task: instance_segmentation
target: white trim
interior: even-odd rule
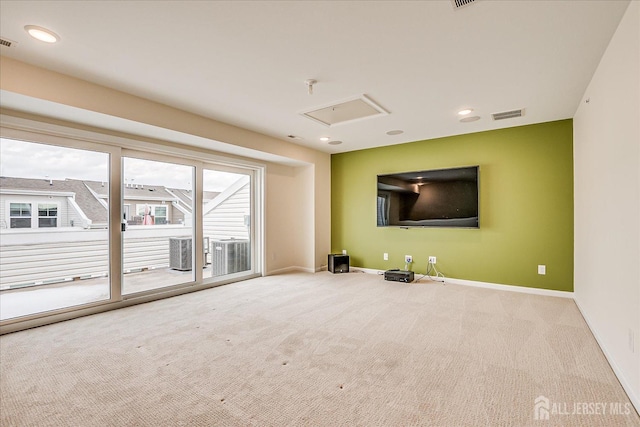
[[[636,395],[632,386],[631,385],[629,380],[625,377],[624,372],[619,367],[612,355],[608,350],[600,336],[582,307],[578,299],[574,297],[574,301],[586,323],[592,333],[604,355],[630,400],[639,414],[640,412],[640,396]]]
[[[191,211],[181,206],[181,204],[183,204],[190,207],[191,209],[191,206],[187,205],[183,200],[169,189],[165,187],[165,191],[175,198],[175,199],[176,200],[171,202],[173,206],[185,215],[191,215]]]
[[[361,271],[368,274],[382,275],[384,272],[384,270],[369,269],[369,268],[356,267],[350,266],[350,270]]]
[[[83,183],[83,184],[98,202],[108,211],[109,207],[106,201],[97,193],[92,189],[84,182]],[[103,196],[108,199],[108,194],[107,196]]]
[[[83,220],[85,224],[82,224],[83,228],[87,228],[93,222],[87,216],[77,203],[73,197],[67,197],[67,202],[76,210]]]
[[[445,284],[453,284],[498,290],[538,295],[568,298],[574,299],[574,293],[572,292],[535,288],[527,287],[483,282],[451,278],[445,278]],[[380,275],[385,271],[358,267],[349,267],[352,269],[362,271],[366,273]],[[415,273],[416,277],[420,275],[420,273]],[[419,279],[413,283],[421,281]]]
[[[574,299],[574,292],[552,290],[537,288],[500,284],[482,282],[451,278],[445,278],[445,283],[484,288],[498,290],[515,292],[538,295],[568,298]]]
[[[265,273],[265,276],[268,276],[282,274],[292,272],[298,272],[315,273],[315,269],[298,266],[290,266],[288,267],[282,268],[274,270],[269,271]]]
[[[124,200],[127,201],[142,201],[163,202],[172,202],[176,201],[175,199],[168,197],[170,198],[159,196],[148,196],[150,197],[141,196],[137,195],[132,197],[128,196],[125,194]]]
[[[2,188],[0,191],[1,194],[17,195],[30,196],[41,196],[64,197],[75,197],[75,192],[46,191],[48,190],[32,190],[12,189]]]
[[[172,201],[171,204],[174,207],[186,216],[191,215],[191,212],[186,210],[186,209],[179,205],[179,203],[175,201]]]
[[[203,210],[203,215],[206,215],[219,205],[230,197],[250,182],[250,175],[244,175],[227,188],[221,193],[209,202],[206,205]]]

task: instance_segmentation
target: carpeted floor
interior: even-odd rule
[[[1,426],[328,426],[351,425],[374,426],[639,426],[640,421],[572,300],[428,282],[406,284],[384,281],[381,276],[358,273],[333,275],[327,272],[315,274],[296,273],[266,277],[8,335],[0,337]],[[534,419],[534,400],[540,396],[548,399],[548,422]]]

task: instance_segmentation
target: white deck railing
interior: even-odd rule
[[[108,230],[104,229],[98,230],[89,230],[74,228],[59,228],[46,230],[1,230],[0,235],[0,290],[18,287],[73,280],[107,275],[109,258]],[[191,236],[192,228],[180,225],[132,226],[124,233],[124,272],[148,269],[169,267],[169,238]]]

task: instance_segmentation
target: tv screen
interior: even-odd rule
[[[377,176],[377,227],[446,227],[479,228],[479,166],[469,166],[456,168],[397,173]]]

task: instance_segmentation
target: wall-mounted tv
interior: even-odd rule
[[[377,227],[444,227],[479,228],[479,166],[469,166],[456,168],[397,173],[377,176]]]

